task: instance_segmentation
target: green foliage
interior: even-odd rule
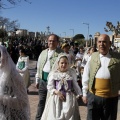
[[[73,37],[73,41],[75,41],[77,39],[84,39],[85,38],[83,34],[78,34]]]
[[[1,29],[0,30],[0,38],[3,38],[7,36],[7,32],[5,30]]]
[[[27,3],[31,4],[32,3],[28,0],[0,0],[0,9],[8,9],[12,8],[17,5],[19,4],[23,1],[27,2]],[[9,7],[6,7],[7,6]]]
[[[1,29],[9,31],[16,31],[17,29],[18,28],[19,28],[18,20],[12,20],[12,21],[8,18],[5,17],[5,18],[1,16],[0,17],[0,28],[1,26],[0,30]]]
[[[85,38],[83,34],[78,34],[73,37],[73,41],[78,43],[79,45],[84,46],[85,45],[85,41],[84,38]]]

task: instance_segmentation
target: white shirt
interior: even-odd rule
[[[83,68],[86,64],[90,56],[90,54],[86,54],[85,56],[84,54],[81,65]]]
[[[56,51],[54,50],[48,50],[48,53],[47,60],[43,69],[44,72],[50,72],[50,59],[54,53]],[[37,72],[35,78],[36,76],[36,83],[37,85],[39,78],[39,74],[41,73]],[[40,67],[41,58],[41,56],[42,58],[41,53],[38,61],[37,66]],[[40,60],[40,61],[39,62],[39,60]],[[38,67],[38,69],[39,69],[39,68]]]
[[[67,53],[65,52],[64,51],[65,55],[67,55],[70,67],[74,62],[74,57],[72,53],[71,52]]]
[[[56,51],[54,50],[48,50],[48,53],[47,60],[43,69],[44,72],[48,72],[49,74],[50,70],[50,59],[54,53]]]
[[[110,79],[110,73],[108,69],[108,67],[111,57],[109,53],[106,55],[104,55],[100,54],[100,58],[101,66],[97,72],[95,76],[95,78],[106,79]],[[83,92],[83,96],[87,96],[88,87],[89,81],[90,66],[90,64],[91,56],[90,56],[84,68],[83,77],[82,76],[82,81],[83,89],[82,87]]]
[[[80,59],[78,58],[83,59],[84,53],[79,53],[79,51],[76,55],[76,58],[74,59]]]

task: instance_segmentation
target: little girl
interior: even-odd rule
[[[20,54],[18,61],[16,65],[16,68],[17,70],[23,78],[24,81],[26,86],[27,91],[28,93],[28,88],[30,84],[30,74],[28,69],[29,63],[29,55],[28,57],[25,53],[25,49],[21,48],[19,51],[19,56]]]
[[[77,76],[75,70],[71,68],[69,68],[69,64],[68,59],[66,55],[62,55],[59,57],[58,58],[53,67],[53,69],[50,73],[48,77],[48,83],[47,87],[48,91],[48,94],[50,94],[49,98],[47,100],[46,104],[41,120],[80,120],[79,109],[76,98],[76,96],[75,94],[80,97],[82,94],[80,87],[78,85],[77,80]]]

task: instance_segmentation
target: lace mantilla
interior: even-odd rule
[[[73,77],[70,75],[70,71],[64,72],[63,73],[59,71],[56,71],[53,76],[54,80],[59,80],[58,87],[58,89],[59,91],[64,84],[64,88],[67,92],[68,88],[68,84],[67,81],[69,80],[73,80]]]
[[[16,70],[15,64],[13,62],[6,49],[6,48],[1,45],[0,44],[1,60],[0,77],[0,120],[30,120],[30,108],[27,94],[26,90],[25,85],[22,78],[18,72]]]

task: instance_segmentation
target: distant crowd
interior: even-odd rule
[[[7,50],[15,64],[16,64],[19,57],[19,49],[23,48],[24,50],[25,48],[26,55],[30,56],[29,57],[29,59],[39,60],[38,59],[38,58],[41,52],[48,47],[47,43],[46,42],[43,46],[43,44],[40,40],[36,39],[35,40],[31,39],[31,40],[26,39],[22,40],[14,39],[16,40],[8,40],[7,42],[3,42],[0,44],[4,46],[8,49]],[[70,46],[69,50],[73,52],[74,55],[76,55],[79,51],[80,48],[83,48],[84,51],[88,48],[90,47],[85,48],[87,47],[79,45],[79,43],[75,41],[76,42],[72,42],[66,41],[62,43],[59,43],[58,47],[61,48],[63,47],[61,46],[65,43],[69,44],[69,48]],[[113,45],[112,44],[110,50],[116,52],[120,52],[120,48]],[[93,49],[98,49],[93,46],[91,46],[95,48]]]
[[[30,60],[31,59],[37,60],[39,56],[39,55],[44,48],[45,50],[46,46],[44,45],[42,45],[41,41],[36,39],[34,40],[30,40],[26,39],[24,40],[9,40],[6,42],[5,42],[0,43],[7,48],[7,50],[15,64],[16,64],[19,56],[19,49],[23,48],[24,50],[25,48],[26,55],[28,55]]]

